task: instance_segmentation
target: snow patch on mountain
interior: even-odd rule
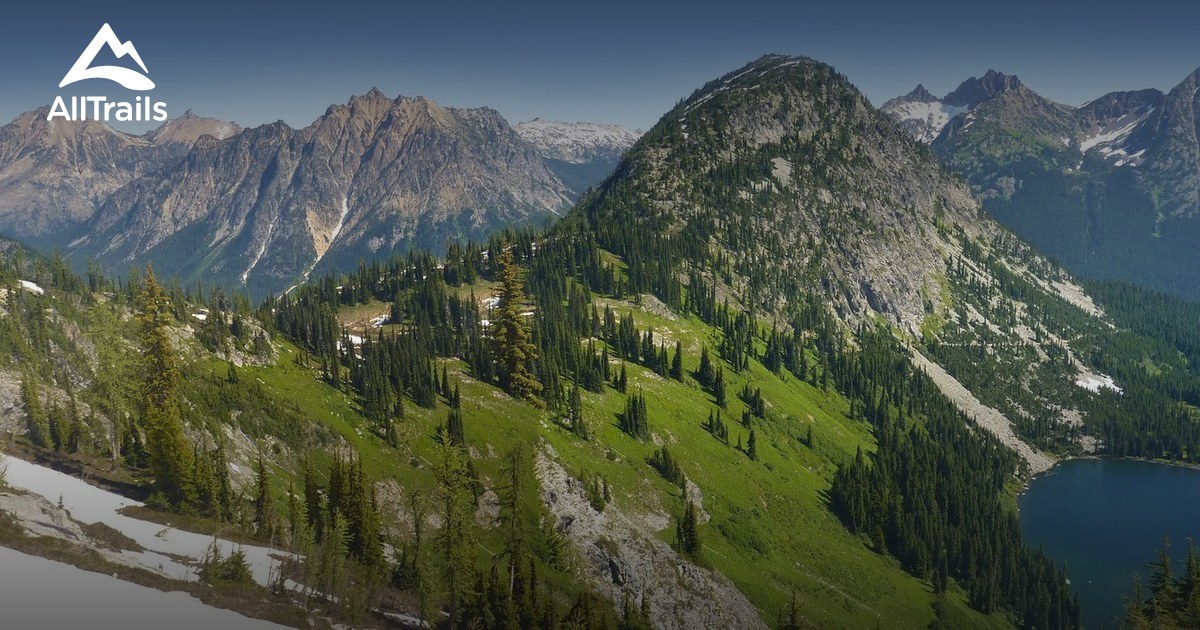
[[[1107,375],[1085,373],[1080,375],[1075,382],[1076,385],[1092,393],[1098,393],[1102,388],[1111,390],[1119,394],[1123,392],[1122,388],[1116,385],[1112,377]]]
[[[643,133],[616,125],[584,122],[558,122],[536,118],[531,121],[520,123],[514,128],[523,139],[533,144],[544,157],[575,164],[619,159],[621,154],[635,143]]]
[[[940,101],[932,102],[907,102],[897,103],[884,111],[902,123],[906,121],[912,121],[916,137],[920,141],[927,144],[932,142],[953,117],[967,110],[965,106],[948,105]]]
[[[1127,137],[1136,127],[1139,121],[1136,120],[1124,126],[1114,130],[1102,130],[1084,138],[1080,142],[1080,147],[1081,151],[1086,153],[1093,148],[1100,147],[1111,152],[1120,149],[1111,149],[1109,146]]]
[[[337,238],[341,232],[344,226],[346,218],[349,213],[348,201],[348,197],[344,196],[342,200],[341,209],[339,219],[329,239],[329,243],[332,244]]]
[[[266,250],[274,231],[275,226],[278,220],[278,214],[269,222],[265,237],[263,238],[260,246],[247,269],[242,274],[240,278],[242,283],[245,284],[251,271],[255,268],[265,254]]]
[[[1144,112],[1131,113],[1121,117],[1102,127],[1097,128],[1090,134],[1080,140],[1079,145],[1080,151],[1085,154],[1094,149],[1107,158],[1116,158],[1115,166],[1133,166],[1140,163],[1146,149],[1130,153],[1127,141],[1142,124],[1153,112],[1154,107]]]
[[[43,288],[34,282],[26,280],[20,280],[20,287],[24,290],[35,294],[42,295],[45,293]]]

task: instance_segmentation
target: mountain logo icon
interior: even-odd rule
[[[144,73],[149,72],[132,42],[121,42],[109,24],[105,23],[98,32],[59,84],[60,88],[87,79],[106,79],[117,83],[130,90],[143,91],[154,89],[155,85]],[[126,67],[106,65],[91,67],[92,62],[106,44],[117,58],[129,56],[141,67],[143,74]]]

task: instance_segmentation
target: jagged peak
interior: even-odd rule
[[[380,90],[373,85],[366,93],[360,96],[352,96],[350,101],[361,100],[391,100]]]
[[[235,123],[218,119],[199,116],[190,108],[182,114],[166,121],[158,127],[146,133],[142,137],[150,142],[163,145],[173,143],[193,144],[203,136],[211,136],[219,140],[227,139],[242,131],[241,127]]]
[[[139,143],[143,140],[137,136],[120,131],[103,122],[89,119],[82,121],[49,120],[48,116],[52,106],[44,105],[35,109],[21,113],[4,127],[14,126],[24,134],[41,135],[43,144],[50,144],[89,135],[94,136],[110,135],[132,143]]]
[[[352,95],[344,106],[345,107],[353,108],[357,105],[364,104],[387,104],[393,100],[388,97],[376,87],[372,86],[366,93],[359,95]],[[329,111],[341,106],[337,104],[331,104]]]
[[[939,100],[938,98],[928,91],[924,85],[919,83],[913,90],[901,98],[904,100],[918,102],[933,102]]]
[[[1200,67],[1199,67],[1184,77],[1184,78],[1176,87],[1172,88],[1171,93],[1174,93],[1183,89],[1184,91],[1191,90],[1192,94],[1185,94],[1185,96],[1193,96],[1197,93],[1196,89],[1197,85],[1200,85]]]
[[[918,84],[912,91],[902,96],[896,97],[885,102],[880,108],[886,111],[908,103],[936,103],[941,100],[927,90],[923,84]]]
[[[942,100],[949,105],[971,108],[1005,93],[1023,89],[1024,85],[1016,75],[1008,75],[990,68],[982,77],[972,77],[963,82],[952,92],[946,95]]]

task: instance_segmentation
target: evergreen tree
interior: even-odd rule
[[[254,528],[259,537],[270,539],[272,535],[271,528],[271,520],[273,516],[270,492],[269,479],[264,458],[260,452],[257,458],[255,474],[254,521]]]
[[[757,446],[756,431],[752,428],[749,433],[749,436],[747,444],[747,455],[751,461],[757,461],[758,457]]]
[[[682,357],[682,341],[677,341],[673,356],[671,362],[670,373],[670,377],[678,381],[682,382],[683,378]]]
[[[461,410],[457,408],[451,408],[448,414],[447,422],[444,429],[445,441],[449,446],[461,447],[465,446],[465,437],[463,419]]]
[[[33,375],[27,371],[22,375],[21,386],[21,402],[26,414],[26,430],[31,443],[40,448],[49,448],[52,443],[48,419],[41,402],[37,384]]]
[[[696,379],[703,387],[707,388],[713,385],[715,376],[714,372],[714,368],[710,358],[707,346],[703,346],[701,352],[699,366],[696,375]]]
[[[474,573],[475,541],[472,525],[474,521],[474,497],[471,491],[472,482],[460,450],[452,447],[443,447],[436,471],[438,485],[437,498],[442,525],[438,533],[437,546],[440,550],[439,565],[440,576],[447,589],[449,621],[449,627],[457,627],[459,620],[459,610],[470,589],[470,576]]]
[[[693,559],[698,559],[700,555],[701,545],[698,528],[698,520],[696,508],[694,502],[689,500],[681,517],[676,522],[676,547],[680,552]]]
[[[796,592],[793,588],[788,606],[784,609],[780,611],[779,621],[776,627],[779,630],[801,630],[802,627],[800,623],[799,608]]]
[[[532,364],[537,360],[537,348],[530,340],[530,329],[522,313],[526,299],[519,269],[513,260],[511,247],[504,247],[499,254],[500,276],[500,305],[492,327],[495,348],[494,354],[498,369],[501,387],[515,397],[524,399],[540,407],[541,403],[537,396],[543,387],[533,375]]]
[[[723,368],[718,368],[713,384],[713,394],[717,405],[723,408],[727,405],[726,389]]]
[[[55,451],[62,451],[66,447],[68,439],[68,424],[62,406],[55,402],[50,401],[48,397],[47,402],[47,422],[52,446]]]
[[[306,521],[316,537],[320,538],[323,533],[324,519],[324,508],[321,493],[321,487],[317,477],[317,473],[310,460],[306,458],[303,464],[302,473],[304,498]]]
[[[588,440],[588,431],[583,416],[583,411],[580,388],[578,383],[574,383],[571,391],[569,403],[569,425],[572,433],[584,440]]]
[[[500,490],[500,518],[507,558],[506,575],[512,598],[518,602],[517,614],[521,627],[526,627],[533,622],[532,594],[536,587],[536,565],[531,561],[535,558],[549,565],[558,565],[563,543],[551,524],[553,520],[542,503],[532,449],[527,444],[519,444],[506,455],[501,473],[502,483]]]
[[[644,393],[640,392],[627,398],[624,411],[620,418],[620,428],[632,437],[639,439],[648,439],[650,435],[648,424],[648,417]]]
[[[148,266],[145,282],[140,297],[141,312],[138,317],[143,361],[143,380],[141,390],[142,421],[145,429],[148,463],[155,478],[157,487],[171,503],[180,504],[190,501],[193,489],[190,477],[193,469],[192,452],[184,435],[178,405],[178,387],[180,376],[171,337],[170,326],[173,320],[171,302]]]

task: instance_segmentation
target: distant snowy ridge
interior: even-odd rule
[[[923,85],[919,85],[908,94],[890,100],[883,104],[880,109],[895,120],[915,138],[922,143],[929,144],[934,141],[949,122],[957,115],[970,109],[968,104],[948,104],[945,99],[940,99],[931,94]]]
[[[967,107],[948,105],[939,101],[933,102],[913,102],[899,103],[886,111],[903,124],[907,121],[911,121],[915,137],[921,142],[929,144],[936,138],[953,117],[967,109]]]
[[[621,154],[635,143],[643,133],[616,125],[584,122],[558,122],[536,118],[531,121],[519,123],[515,129],[522,138],[535,145],[544,157],[574,164],[602,161],[614,161],[620,158]]]
[[[1143,112],[1131,112],[1094,130],[1089,134],[1079,140],[1079,148],[1081,152],[1086,153],[1093,149],[1098,149],[1099,153],[1107,158],[1116,158],[1115,166],[1139,165],[1145,153],[1144,148],[1131,153],[1127,150],[1129,141],[1141,125],[1155,112],[1156,108],[1150,108]]]

